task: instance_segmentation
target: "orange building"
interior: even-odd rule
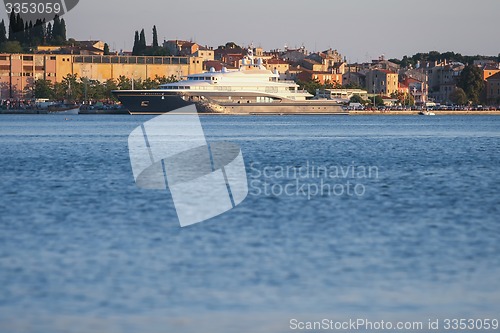
[[[483,69],[483,80],[485,80],[490,77],[500,72],[500,68],[498,66],[486,65],[485,65]]]
[[[330,83],[335,84],[342,85],[342,74],[336,74],[331,72],[319,71],[314,71],[306,69],[303,69],[297,76],[298,79],[302,81],[310,81],[317,80],[320,84]]]
[[[203,63],[202,58],[194,57],[167,57],[145,56],[121,56],[111,55],[107,56],[93,55],[86,55],[36,54],[0,54],[0,99],[11,98],[21,98],[30,97],[34,81],[42,79],[60,83],[68,74],[75,75],[81,78],[85,77],[94,80],[105,81],[109,79],[117,79],[121,76],[138,80],[165,76],[167,77],[174,76],[178,78],[191,74],[202,72]]]

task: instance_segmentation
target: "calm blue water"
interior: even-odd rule
[[[0,116],[0,332],[290,332],[289,320],[372,318],[376,320],[425,320],[432,318],[500,318],[500,117],[488,116],[387,117],[291,116],[234,117],[204,116],[202,122],[209,141],[231,141],[241,145],[250,181],[250,194],[241,205],[227,213],[191,227],[180,228],[169,192],[144,190],[135,187],[128,156],[127,137],[134,128],[152,117],[130,116],[50,116]],[[341,177],[318,175],[299,179],[301,185],[338,184],[337,194],[296,193],[265,194],[262,185],[265,180],[276,192],[297,179],[277,173],[283,168],[326,167],[329,171],[350,168],[372,167],[376,174]],[[358,196],[338,192],[349,182],[358,185]]]

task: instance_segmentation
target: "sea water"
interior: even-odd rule
[[[249,194],[243,203],[224,214],[186,228],[180,228],[173,201],[168,190],[144,190],[135,186],[128,154],[127,134],[153,116],[113,116],[1,115],[0,124],[0,332],[292,332],[292,320],[305,322],[326,319],[342,321],[359,318],[377,321],[424,321],[451,318],[500,318],[500,118],[493,116],[260,116],[201,116],[201,121],[209,142],[228,141],[240,145],[247,171]]]

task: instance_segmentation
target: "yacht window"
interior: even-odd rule
[[[149,101],[142,101],[141,103],[141,107],[148,107],[149,105]]]

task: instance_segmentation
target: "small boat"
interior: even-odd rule
[[[422,115],[431,116],[435,116],[435,113],[428,111],[421,111],[417,114]]]
[[[80,106],[76,104],[56,104],[58,105],[53,105],[49,106],[47,110],[49,114],[68,115],[77,115],[79,114]]]

